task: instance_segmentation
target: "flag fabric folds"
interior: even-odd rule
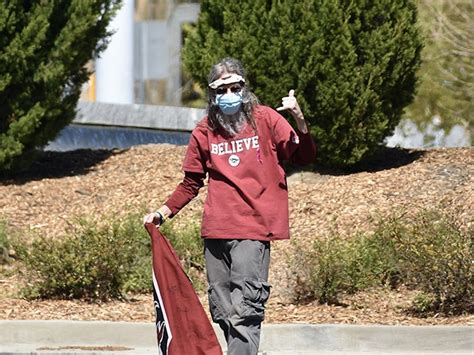
[[[153,273],[153,293],[156,316],[156,323],[158,346],[158,353],[165,355],[222,355],[222,351],[213,328],[199,300],[190,280],[182,268],[180,261],[169,241],[153,224],[146,224],[145,227],[151,237]]]

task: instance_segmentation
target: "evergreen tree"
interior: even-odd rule
[[[356,164],[375,150],[399,123],[404,107],[412,101],[416,82],[415,74],[420,62],[421,39],[418,33],[416,7],[413,0],[303,0],[299,1],[287,0],[274,1],[262,0],[252,0],[233,2],[222,0],[202,0],[201,13],[195,29],[186,39],[183,55],[184,63],[199,83],[206,87],[209,67],[223,57],[230,56],[240,59],[246,68],[250,84],[261,101],[269,106],[278,107],[281,98],[293,87],[306,117],[311,123],[311,131],[318,143],[319,161],[327,165],[344,166]]]
[[[65,0],[51,1],[33,0],[27,1],[12,0],[4,1],[0,9],[0,170],[9,170],[30,159],[36,148],[46,145],[63,128],[74,118],[76,104],[79,98],[82,84],[86,82],[90,73],[84,65],[107,46],[107,38],[112,34],[107,31],[107,26],[120,4],[120,0]]]

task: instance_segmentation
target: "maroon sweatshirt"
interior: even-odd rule
[[[225,137],[209,128],[207,117],[199,122],[192,133],[183,164],[184,178],[165,204],[169,207],[174,215],[198,194],[199,189],[203,186],[203,181],[208,174],[208,193],[204,208],[202,224],[202,237],[218,239],[248,239],[268,241],[268,240],[289,239],[288,196],[286,177],[282,164],[283,160],[302,165],[314,162],[316,154],[316,147],[310,135],[295,131],[285,119],[277,111],[265,106],[257,106],[253,111],[258,133],[248,124],[237,136]]]

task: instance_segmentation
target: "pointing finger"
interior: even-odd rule
[[[293,89],[292,88],[289,92],[289,97],[294,97],[294,94],[295,90]]]
[[[278,111],[286,110],[287,108],[282,106],[275,109]]]

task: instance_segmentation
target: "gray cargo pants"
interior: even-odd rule
[[[270,243],[252,240],[229,240],[205,239],[204,243],[207,274],[209,285],[208,293],[210,310],[213,321],[218,324],[224,332],[228,347],[227,355],[257,355],[259,346],[261,323],[264,318],[264,308],[269,296],[270,286],[267,281],[270,257]]]

